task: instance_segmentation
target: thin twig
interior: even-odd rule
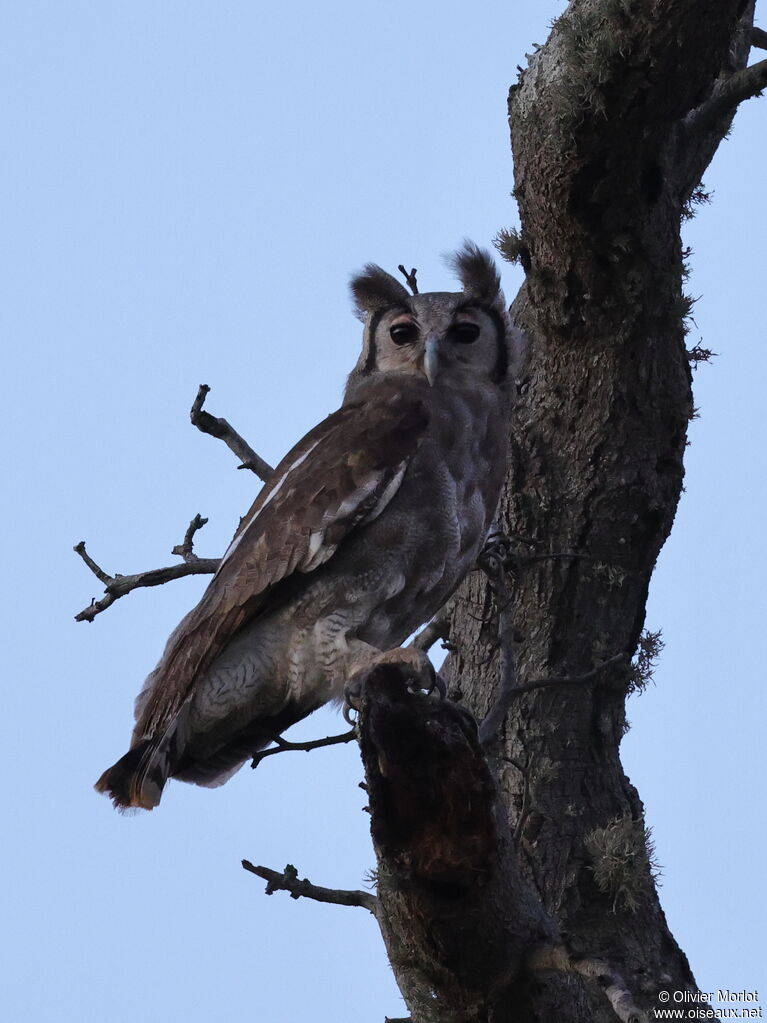
[[[426,652],[439,640],[447,640],[450,633],[450,620],[445,616],[438,615],[421,630],[413,639],[409,645],[414,648]]]
[[[78,554],[93,573],[105,586],[105,596],[100,600],[93,599],[90,605],[75,616],[75,620],[92,622],[96,616],[109,607],[118,599],[138,588],[156,586],[187,576],[203,574],[214,574],[220,563],[220,559],[202,559],[193,554],[192,546],[194,533],[205,524],[206,520],[197,515],[190,524],[182,544],[173,548],[173,553],[178,554],[184,558],[184,563],[134,574],[109,576],[88,554],[83,540],[72,549]]]
[[[178,556],[182,557],[186,563],[195,563],[201,560],[193,551],[193,546],[195,533],[205,525],[209,520],[203,517],[198,513],[191,521],[189,526],[185,534],[182,544],[173,547],[171,553]]]
[[[297,869],[291,864],[287,864],[283,873],[261,866],[255,866],[247,860],[242,860],[243,868],[267,881],[266,894],[270,895],[277,891],[286,891],[295,899],[305,897],[320,902],[338,905],[364,908],[375,915],[377,910],[378,900],[372,894],[359,890],[340,890],[315,886],[306,879],[299,879]]]
[[[534,679],[516,686],[513,696],[517,696],[534,690],[562,685],[580,685],[592,680],[608,668],[621,662],[629,663],[630,657],[624,653],[619,653],[602,662],[583,674],[570,676],[557,676]]]
[[[80,541],[73,549],[76,553],[80,555],[83,560],[88,567],[99,580],[106,585],[108,585],[114,582],[114,578],[110,576],[99,567],[87,553],[85,546],[85,541]]]
[[[510,688],[505,688],[502,682],[499,696],[480,727],[480,740],[484,746],[495,736],[513,700],[524,694],[541,689],[562,686],[578,686],[591,681],[613,665],[631,660],[626,654],[620,653],[602,662],[583,674],[571,676],[556,676],[534,679],[527,682],[517,684]],[[503,658],[503,644],[501,648]]]
[[[535,679],[525,682],[518,682],[514,654],[514,631],[511,609],[512,597],[508,581],[509,576],[520,562],[536,560],[540,558],[581,558],[587,555],[570,553],[539,555],[513,555],[509,545],[509,538],[498,531],[491,533],[477,563],[489,578],[498,611],[498,632],[500,652],[500,666],[498,695],[479,728],[480,743],[485,746],[498,739],[501,727],[514,699],[523,694],[539,689],[564,685],[578,685],[588,682],[612,665],[629,659],[622,653],[614,656],[582,674],[575,676],[563,676]]]
[[[417,274],[417,269],[413,267],[409,273],[408,272],[403,264],[398,265],[398,269],[404,276],[408,286],[414,295],[418,295]]]
[[[291,751],[302,751],[309,752],[315,749],[348,743],[356,739],[356,729],[353,728],[344,733],[316,740],[295,743],[284,739],[280,736],[275,737],[274,741],[276,745],[255,754],[251,764],[251,768],[256,768],[264,758],[280,753]]]
[[[272,467],[253,450],[248,444],[233,428],[226,419],[215,417],[203,409],[204,402],[210,389],[208,385],[202,384],[199,389],[190,413],[191,422],[202,432],[224,441],[230,449],[242,461],[238,468],[251,470],[265,483],[273,472]]]
[[[498,621],[498,631],[500,647],[500,672],[498,696],[479,727],[479,740],[483,746],[499,737],[501,727],[518,688],[516,666],[513,646],[514,638],[513,620],[511,610],[511,595],[504,566],[500,564],[497,569],[494,585],[496,601],[499,608]]]
[[[767,86],[767,59],[736,72],[716,87],[712,95],[707,101],[688,115],[684,122],[688,132],[701,133],[714,128],[721,119],[734,113],[740,103],[761,93]]]
[[[487,576],[493,591],[498,614],[498,638],[500,649],[500,671],[498,695],[479,728],[479,742],[484,746],[500,737],[500,730],[509,708],[517,685],[517,677],[513,645],[514,641],[513,620],[511,610],[512,598],[507,569],[512,570],[515,560],[510,549],[509,538],[500,531],[494,530],[490,534],[477,562]]]
[[[155,586],[186,576],[202,574],[214,574],[220,563],[220,559],[201,559],[193,551],[194,535],[209,521],[198,514],[192,520],[185,534],[183,542],[172,549],[173,554],[183,558],[184,564],[127,575],[109,576],[87,553],[84,540],[73,548],[93,573],[105,585],[106,595],[100,600],[93,599],[90,605],[75,616],[75,620],[92,622],[98,614],[110,607],[116,600],[137,588]],[[224,441],[228,446],[242,461],[240,468],[248,468],[266,482],[273,470],[223,418],[217,418],[202,409],[210,387],[201,384],[190,413],[191,422],[201,431]]]
[[[551,553],[529,554],[517,555],[515,558],[515,564],[525,564],[544,560],[581,559],[590,559],[590,555],[582,553],[570,552],[561,552],[559,553]]]

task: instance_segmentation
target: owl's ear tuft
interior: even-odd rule
[[[458,277],[467,296],[493,306],[501,293],[501,285],[500,276],[493,258],[487,250],[481,248],[469,240],[465,240],[461,248],[447,259],[448,264]]]
[[[391,308],[402,308],[406,309],[410,308],[409,294],[403,285],[394,277],[375,264],[365,264],[362,272],[352,277],[350,287],[357,314],[363,321],[369,313]]]

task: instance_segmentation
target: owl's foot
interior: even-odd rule
[[[363,667],[354,672],[344,688],[344,717],[348,722],[353,723],[349,715],[350,710],[358,711],[365,681],[373,671],[382,666],[389,665],[398,669],[406,676],[408,688],[412,693],[423,691],[429,694],[436,692],[440,700],[445,700],[447,693],[447,687],[444,681],[436,671],[425,652],[412,647],[406,647],[375,654]]]

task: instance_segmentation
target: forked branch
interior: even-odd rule
[[[734,113],[741,102],[759,95],[767,86],[767,60],[763,60],[733,74],[716,88],[710,98],[687,117],[686,124],[688,131],[699,134],[714,129],[722,119]]]
[[[415,267],[408,272],[403,264],[398,265],[398,269],[405,278],[406,282],[413,295],[418,295],[417,270]]]
[[[106,595],[100,600],[93,599],[90,605],[75,616],[75,620],[92,622],[96,616],[112,605],[116,600],[137,588],[161,585],[170,581],[192,575],[213,574],[220,564],[220,559],[201,559],[193,552],[194,535],[209,521],[198,514],[191,521],[182,542],[172,548],[172,553],[182,558],[185,563],[128,575],[116,574],[112,576],[103,570],[87,553],[84,540],[73,547],[93,573],[105,585]],[[238,468],[248,468],[265,482],[272,473],[272,467],[256,453],[225,419],[215,417],[203,410],[204,401],[210,389],[208,385],[200,385],[190,413],[191,422],[201,431],[224,441],[227,445],[243,462]]]
[[[353,728],[344,733],[319,739],[302,742],[293,742],[286,740],[280,736],[274,737],[275,746],[266,749],[258,752],[253,756],[251,767],[256,768],[265,758],[279,753],[293,751],[302,751],[309,752],[315,749],[341,744],[345,744],[355,740],[357,729]]]
[[[218,567],[221,559],[202,559],[193,553],[193,536],[208,521],[197,514],[191,521],[182,543],[173,548],[172,552],[184,558],[184,563],[129,575],[116,574],[112,576],[103,570],[87,553],[84,540],[80,542],[73,548],[93,573],[105,586],[105,596],[99,600],[93,599],[90,604],[75,616],[75,620],[92,622],[96,616],[108,608],[118,599],[138,588],[156,586],[187,576],[214,573]]]
[[[189,526],[186,532],[182,543],[173,547],[171,553],[182,558],[188,564],[200,562],[200,558],[195,554],[193,548],[194,536],[209,520],[198,514],[191,521]]]

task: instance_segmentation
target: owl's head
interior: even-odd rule
[[[347,384],[346,399],[370,376],[381,374],[419,374],[431,384],[482,382],[504,388],[511,382],[511,366],[517,335],[510,323],[497,269],[489,253],[468,241],[449,260],[464,289],[457,293],[435,292],[411,295],[399,281],[375,264],[368,264],[360,274],[352,278],[351,289],[357,312],[365,324],[363,350]]]

